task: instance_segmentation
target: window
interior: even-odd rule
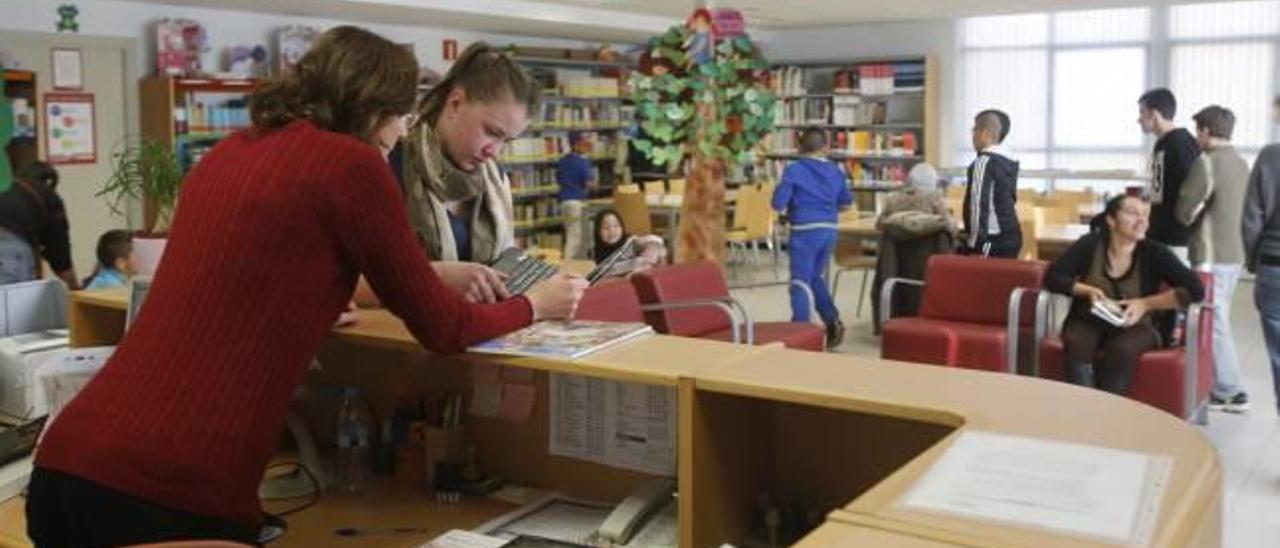
[[[1136,100],[1145,89],[1168,86],[1178,99],[1177,124],[1195,129],[1190,116],[1211,103],[1231,109],[1237,118],[1233,143],[1246,158],[1254,158],[1260,148],[1277,137],[1271,119],[1271,103],[1277,89],[1276,51],[1280,43],[1280,0],[1271,0],[1079,11],[969,18],[958,23],[959,77],[955,143],[957,165],[972,159],[969,131],[974,113],[987,107],[1008,110],[1014,122],[1009,144],[1017,156],[1034,158],[1045,168],[1075,170],[1144,170],[1153,138],[1142,135],[1136,121]],[[1133,181],[1060,181],[1052,183],[1062,188],[1094,187],[1113,192]],[[1041,182],[1028,176],[1020,184],[1033,188]],[[1024,161],[1023,170],[1035,169]]]
[[[1013,128],[1007,143],[1022,163],[1022,169],[1082,169],[1082,164],[1097,165],[1107,161],[1140,157],[1144,142],[1136,119],[1135,101],[1147,85],[1151,11],[1145,7],[1041,14],[971,18],[961,23],[961,120],[957,121],[957,161],[966,162],[973,157],[969,134],[973,115],[984,108],[999,108],[1009,113]],[[1045,181],[1029,175],[1020,179],[1020,187],[1043,188]],[[1029,28],[1015,32],[1013,24],[1025,24]]]

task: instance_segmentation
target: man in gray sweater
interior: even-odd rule
[[[1240,365],[1229,324],[1231,300],[1244,262],[1244,248],[1238,228],[1241,224],[1249,166],[1230,143],[1236,116],[1228,109],[1213,104],[1194,115],[1197,142],[1202,152],[1196,160],[1182,186],[1176,203],[1175,219],[1190,230],[1189,257],[1192,266],[1213,274],[1213,340],[1214,380],[1210,401],[1211,409],[1240,413],[1248,409],[1249,401],[1241,383]]]
[[[1256,274],[1255,291],[1255,303],[1259,312],[1273,377],[1273,385],[1280,403],[1280,144],[1271,144],[1263,149],[1256,160],[1249,179],[1242,222],[1242,233],[1245,250],[1245,264],[1249,271]],[[1274,105],[1280,113],[1280,97],[1276,98]]]

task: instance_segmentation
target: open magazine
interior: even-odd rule
[[[1094,316],[1103,320],[1116,327],[1123,327],[1127,325],[1124,316],[1124,308],[1116,301],[1109,299],[1095,299],[1091,306],[1091,312]]]
[[[507,335],[477,344],[468,349],[473,352],[512,355],[555,357],[573,359],[653,333],[652,328],[644,323],[634,322],[608,322],[579,320],[570,322],[558,321],[539,322]]]

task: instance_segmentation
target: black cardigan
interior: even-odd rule
[[[1137,242],[1134,252],[1135,266],[1139,266],[1141,277],[1139,281],[1141,295],[1145,297],[1159,293],[1164,283],[1176,290],[1180,307],[1203,300],[1205,289],[1198,274],[1189,269],[1166,245],[1148,239]],[[1071,245],[1047,270],[1044,279],[1044,287],[1050,291],[1071,296],[1074,284],[1087,275],[1098,246],[1106,244],[1104,232],[1094,231],[1082,237]],[[1078,297],[1073,299],[1071,315],[1078,318],[1088,317],[1090,304],[1087,300]],[[1158,321],[1156,325],[1165,325]]]

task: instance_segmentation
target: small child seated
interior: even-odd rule
[[[631,235],[627,234],[620,214],[611,208],[599,212],[595,217],[593,225],[595,227],[593,257],[595,262],[599,263],[606,260],[609,256],[626,244]],[[612,275],[623,275],[666,264],[667,250],[661,238],[653,235],[636,235],[634,244],[637,248],[636,257],[630,265],[623,265],[612,271]]]
[[[127,230],[117,230],[106,231],[99,238],[96,250],[96,255],[98,262],[94,273],[85,285],[85,289],[98,289],[123,286],[127,285],[129,277],[133,274],[133,251],[131,239],[131,235]]]

